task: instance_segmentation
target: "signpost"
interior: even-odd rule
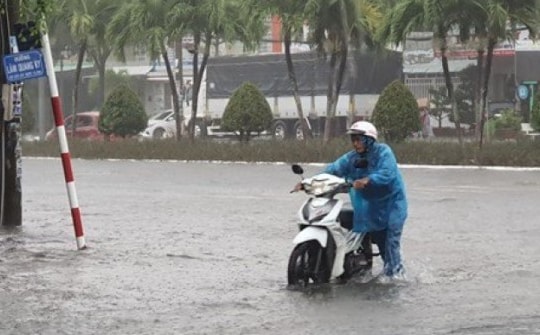
[[[518,97],[522,100],[527,100],[527,99],[529,96],[529,87],[528,87],[525,85],[519,85],[517,89],[517,93]]]
[[[4,71],[6,75],[6,79],[8,83],[14,83],[46,76],[46,70],[42,52],[38,49],[26,51],[12,54],[4,55],[3,59]]]

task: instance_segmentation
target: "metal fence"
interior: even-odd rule
[[[430,99],[431,96],[429,92],[430,89],[437,89],[440,87],[445,87],[445,80],[443,76],[433,77],[412,78],[406,75],[405,78],[405,85],[410,89],[413,94],[417,99],[422,98],[426,98]],[[457,77],[453,77],[452,80],[455,89],[461,84],[461,80]]]

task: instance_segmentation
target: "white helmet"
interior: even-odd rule
[[[347,132],[348,135],[363,135],[371,137],[376,140],[378,136],[378,132],[376,128],[372,123],[365,121],[360,121],[353,123]]]

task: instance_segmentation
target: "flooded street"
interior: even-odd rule
[[[0,334],[389,334],[540,334],[540,171],[503,171],[480,169],[430,169],[407,167],[402,169],[409,197],[409,217],[404,231],[403,252],[409,280],[398,284],[363,283],[356,281],[303,292],[287,290],[286,269],[294,235],[296,212],[305,198],[304,193],[288,194],[299,178],[292,174],[288,165],[74,160],[74,172],[88,250],[77,251],[61,163],[58,159],[27,159],[23,159],[23,226],[15,229],[0,228]],[[320,166],[305,166],[306,177],[319,171]],[[382,267],[378,258],[374,273]]]

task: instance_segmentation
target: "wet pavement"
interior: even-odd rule
[[[295,214],[306,195],[288,192],[298,180],[287,165],[74,160],[74,171],[88,250],[77,251],[60,159],[27,159],[23,159],[23,226],[15,229],[0,228],[0,334],[397,334],[540,334],[540,202],[540,171],[503,171],[480,169],[432,169],[404,167],[402,171],[408,189],[410,213],[404,232],[403,249],[408,278],[405,282],[385,284],[357,279],[344,285],[333,285],[306,291],[293,291],[286,288],[286,267],[296,229]],[[319,171],[319,166],[305,166],[306,177]],[[375,272],[382,266],[377,259]]]

